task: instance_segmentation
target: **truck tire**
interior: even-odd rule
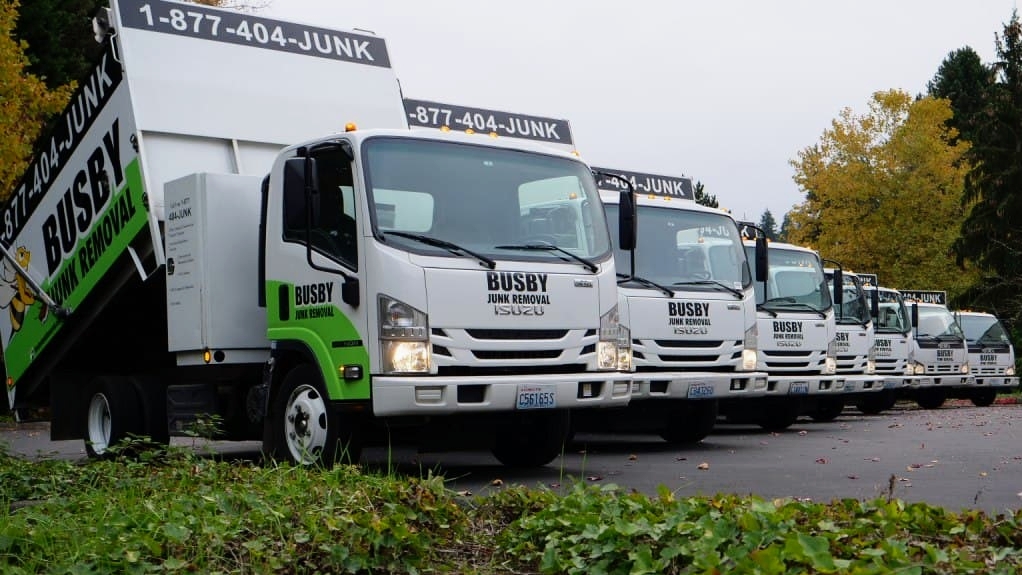
[[[758,424],[763,428],[769,431],[781,431],[786,429],[793,425],[797,420],[802,410],[802,405],[800,401],[782,400],[766,402],[763,410],[756,418]]]
[[[301,364],[292,369],[285,377],[280,388],[274,395],[268,421],[270,442],[264,447],[271,458],[297,465],[321,465],[329,467],[338,462],[347,463],[357,463],[361,456],[360,434],[354,421],[343,421],[341,414],[329,408],[329,403],[319,370],[310,364]]]
[[[921,390],[916,397],[916,401],[919,406],[925,409],[938,409],[943,405],[947,397],[946,391],[942,389],[927,389],[925,390]]]
[[[818,400],[817,404],[810,414],[810,417],[816,422],[823,423],[832,422],[840,416],[844,408],[844,400],[841,398],[826,398]]]
[[[117,377],[97,377],[90,382],[87,395],[84,437],[86,452],[90,458],[109,458],[117,452],[116,447],[122,444],[131,436],[142,436],[144,429],[141,401],[135,388],[128,379]]]
[[[505,466],[517,468],[534,468],[547,465],[563,452],[570,434],[570,412],[566,410],[558,410],[553,412],[528,414],[515,419],[514,423],[498,427],[492,451],[493,455]]]
[[[699,442],[710,434],[716,422],[719,411],[719,402],[715,400],[704,400],[695,402],[686,402],[684,408],[670,417],[665,427],[660,433],[661,437],[666,441],[673,444],[691,444]]]
[[[894,407],[896,401],[896,397],[893,391],[885,390],[873,395],[860,399],[856,405],[857,409],[864,414],[869,415],[877,415]]]
[[[988,389],[980,389],[973,391],[973,392],[970,398],[971,402],[976,406],[981,407],[986,407],[992,405],[996,399],[997,394],[995,389],[986,388]]]

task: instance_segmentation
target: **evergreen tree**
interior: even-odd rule
[[[1022,25],[1016,11],[995,40],[997,60],[993,65],[996,81],[987,94],[988,105],[983,114],[985,120],[978,125],[974,144],[969,155],[973,167],[965,179],[964,202],[971,202],[971,210],[961,227],[961,236],[952,247],[959,263],[973,262],[986,272],[987,280],[970,292],[970,300],[997,309],[1010,320],[1022,320],[1022,197],[1019,193],[1022,188],[1022,59]]]
[[[790,223],[789,212],[786,212],[784,216],[779,230],[777,236],[777,241],[784,242],[788,242],[789,231]]]
[[[950,53],[945,59],[934,78],[928,84],[928,92],[932,97],[949,99],[954,116],[949,121],[949,125],[957,129],[961,138],[973,142],[978,138],[978,129],[984,119],[989,91],[994,83],[994,73],[990,68],[982,63],[978,54],[969,46]]]
[[[717,208],[719,207],[719,205],[715,195],[707,194],[701,181],[697,181],[694,188],[694,197],[696,202],[700,205]]]
[[[775,219],[769,209],[766,209],[761,216],[759,223],[759,227],[763,230],[766,236],[769,240],[776,241],[778,238],[778,233]]]

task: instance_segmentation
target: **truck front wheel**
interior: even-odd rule
[[[947,394],[945,390],[941,389],[926,389],[920,391],[916,397],[916,401],[919,406],[925,409],[937,409],[941,407],[946,400]]]
[[[973,391],[973,392],[970,398],[971,402],[976,406],[981,407],[986,407],[992,405],[996,399],[997,394],[995,389],[986,388],[988,389],[980,389]]]
[[[505,466],[521,468],[533,468],[547,465],[563,452],[570,435],[570,415],[568,410],[559,410],[549,413],[535,413],[516,418],[513,424],[498,427],[492,454]]]
[[[795,400],[777,398],[763,402],[762,411],[756,418],[757,423],[764,429],[771,431],[782,431],[792,426],[797,420],[803,409],[802,402]]]
[[[85,446],[88,456],[93,458],[110,457],[117,450],[111,450],[133,435],[141,436],[143,432],[142,405],[137,392],[129,380],[117,377],[97,377],[90,383],[86,408],[85,429]]]
[[[270,441],[267,450],[272,458],[298,465],[321,465],[329,466],[336,462],[348,462],[357,463],[361,455],[361,443],[358,439],[358,430],[353,421],[343,421],[342,415],[330,409],[328,399],[318,370],[311,365],[303,364],[290,371],[285,377],[281,387],[274,396],[270,417]]]
[[[818,401],[814,409],[811,411],[810,416],[815,422],[824,423],[835,421],[842,414],[844,407],[844,400],[841,398],[825,398]]]
[[[717,400],[701,400],[693,402],[685,402],[685,407],[677,413],[671,414],[665,427],[660,433],[661,437],[667,442],[675,444],[691,444],[699,442],[710,434],[715,425],[719,410],[719,404]]]

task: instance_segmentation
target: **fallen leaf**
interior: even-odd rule
[[[904,426],[900,423],[894,423],[890,425],[888,425],[888,428],[900,428]]]
[[[767,445],[770,444],[766,441],[762,441],[762,439],[759,443],[761,444],[759,445]]]
[[[922,467],[922,465],[917,463],[914,463],[909,465],[909,468],[914,469],[918,469],[918,468]]]
[[[679,456],[680,457],[676,457],[676,461],[687,461],[687,457],[683,457]]]
[[[846,477],[849,479],[855,480],[859,478],[858,477],[857,475],[847,475]]]
[[[818,458],[814,461],[818,464],[827,464],[828,462],[829,461],[825,458],[820,457],[822,458]]]
[[[638,456],[634,454],[630,454],[632,455],[629,455],[628,460],[632,461],[636,461],[638,458]]]
[[[462,491],[458,491],[455,493],[459,496],[465,497],[473,495],[471,494],[473,493],[469,490],[460,490]]]
[[[864,460],[874,462],[878,462],[881,460],[877,457],[872,457],[870,458],[864,458]]]
[[[806,436],[808,433],[808,431],[806,430],[800,430],[798,433],[799,436]]]
[[[549,484],[550,488],[555,489],[559,488],[561,485],[560,483],[556,482]]]
[[[982,477],[987,477],[987,472],[980,472],[979,476]]]
[[[590,481],[599,481],[603,479],[603,477],[601,476],[595,475],[591,475],[586,478]]]
[[[492,481],[491,482],[491,486],[501,486],[503,485],[503,481],[501,479],[497,478]]]
[[[704,463],[700,463],[697,467],[697,469],[702,470],[708,470],[710,465],[706,462],[702,462]]]

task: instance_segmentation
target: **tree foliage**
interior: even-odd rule
[[[697,204],[709,207],[717,208],[719,205],[715,195],[712,195],[705,192],[704,186],[701,181],[697,181],[694,187],[694,197]]]
[[[858,115],[845,108],[817,144],[800,151],[792,164],[796,171],[794,179],[807,198],[791,212],[787,240],[816,248],[827,258],[837,260],[846,268],[879,274],[885,285],[904,288],[948,290],[953,296],[965,290],[977,276],[974,270],[963,272],[957,268],[949,250],[967,211],[961,202],[964,177],[969,165],[962,159],[969,146],[947,122],[952,113],[948,100],[925,97],[914,100],[907,92],[893,90],[873,94],[867,114]]]
[[[996,40],[997,61],[992,66],[997,78],[987,94],[987,106],[977,129],[974,145],[969,154],[972,168],[966,179],[964,199],[971,209],[961,228],[961,237],[953,246],[959,262],[973,262],[990,275],[970,293],[970,300],[982,303],[1015,320],[1022,318],[1022,222],[1022,126],[1022,26],[1016,11]]]
[[[26,167],[33,150],[33,145],[47,119],[62,110],[72,90],[68,85],[53,90],[49,89],[42,79],[25,71],[30,63],[25,55],[26,43],[15,40],[13,33],[16,23],[19,0],[0,0],[0,132],[3,136],[0,140],[0,199],[5,199],[11,192]]]
[[[773,241],[778,240],[778,233],[776,221],[769,209],[766,209],[762,214],[759,222],[759,226],[764,232],[767,238]]]
[[[790,212],[786,212],[782,220],[777,236],[777,240],[783,242],[790,242],[789,237],[788,231],[790,227],[791,223],[790,218]]]
[[[950,101],[953,115],[948,124],[957,130],[961,138],[973,142],[977,141],[979,127],[983,123],[986,112],[988,94],[994,82],[994,74],[990,67],[983,64],[978,54],[971,47],[964,47],[950,53],[944,60],[935,76],[928,84],[928,94],[936,98],[944,98]]]

